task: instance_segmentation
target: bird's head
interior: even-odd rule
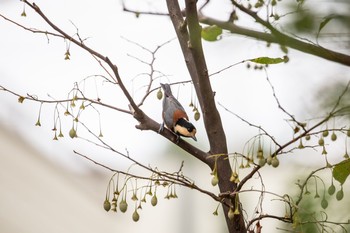
[[[184,118],[180,118],[176,123],[174,127],[174,132],[179,135],[182,136],[186,137],[190,137],[196,141],[197,141],[195,134],[196,134],[196,129],[193,124]]]

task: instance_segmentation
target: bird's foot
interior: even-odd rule
[[[180,136],[177,134],[175,134],[176,137],[175,144],[178,144],[180,140]]]
[[[158,134],[160,134],[164,129],[164,121],[160,126],[160,128],[158,130]]]

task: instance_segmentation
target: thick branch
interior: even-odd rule
[[[234,6],[235,6],[245,13],[253,18],[257,22],[265,27],[271,31],[271,34],[258,32],[251,30],[244,29],[237,26],[232,23],[223,23],[227,26],[231,27],[232,31],[236,31],[240,32],[244,35],[256,38],[260,40],[264,40],[268,42],[275,43],[290,47],[303,52],[318,56],[331,61],[337,62],[344,65],[350,66],[350,56],[330,50],[314,44],[308,43],[302,41],[289,36],[281,32],[268,22],[259,17],[257,13],[251,10],[246,8],[242,5],[235,1],[231,1]]]
[[[198,23],[196,7],[196,1],[189,1],[189,9],[185,11],[189,14],[186,21],[184,21],[181,11],[177,2],[175,1],[169,0],[167,1],[169,13],[175,29],[186,63],[189,72],[195,88],[200,106],[202,110],[204,122],[210,145],[210,153],[212,154],[227,153],[227,149],[226,140],[220,117],[214,102],[214,95],[212,90],[202,49],[201,42],[200,31],[201,29]],[[187,31],[187,21],[190,29],[191,28],[190,32]],[[190,8],[194,6],[194,10]]]
[[[214,97],[209,78],[203,51],[201,41],[201,29],[198,20],[196,0],[186,0],[186,21],[183,20],[183,17],[177,1],[173,0],[167,0],[168,10],[176,32],[182,51],[183,55],[197,94],[198,99],[203,115],[203,119],[210,145],[210,154],[223,154],[227,155],[227,149],[226,138],[219,113],[216,107]],[[227,156],[217,156],[216,168],[219,179],[219,187],[221,192],[229,191],[229,190],[233,191],[236,185],[230,182],[231,169]],[[226,205],[223,205],[226,220],[229,232],[245,232],[246,230],[242,213],[236,216],[233,220],[228,218],[228,206],[233,206],[238,203],[234,202],[235,198],[226,200]]]

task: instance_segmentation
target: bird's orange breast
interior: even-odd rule
[[[174,111],[173,117],[173,121],[174,125],[180,118],[186,118],[184,119],[188,120],[188,116],[187,116],[186,112],[185,112],[181,110],[178,110]]]

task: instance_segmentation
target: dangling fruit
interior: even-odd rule
[[[277,167],[279,166],[279,159],[278,161],[277,157],[273,157],[271,163],[272,166],[276,168]]]
[[[341,188],[336,194],[336,199],[339,201],[343,199],[344,195],[343,189]]]
[[[103,206],[104,210],[108,212],[111,208],[111,206],[110,202],[106,199],[103,204]]]
[[[333,195],[334,194],[336,189],[335,188],[334,184],[332,183],[330,187],[328,189],[328,193],[329,195]]]
[[[321,202],[321,206],[324,210],[325,209],[328,207],[328,202],[324,197]]]
[[[125,200],[121,200],[120,205],[119,203],[119,208],[121,212],[125,213],[127,210],[128,205],[126,201]]]
[[[139,219],[139,215],[137,211],[138,210],[135,210],[132,216],[133,221],[137,222]]]
[[[321,137],[318,142],[318,143],[320,146],[324,146],[324,141],[323,137]]]
[[[334,141],[338,140],[337,139],[337,135],[333,132],[331,136],[331,140]]]
[[[329,133],[328,129],[324,130],[322,133],[323,137],[327,137],[329,134]]]
[[[162,99],[163,95],[163,94],[160,88],[159,88],[157,93],[157,97],[160,101]]]
[[[200,118],[200,114],[198,110],[196,110],[194,114],[194,118],[197,122]]]
[[[263,167],[266,163],[266,159],[262,157],[262,158],[259,159],[258,163],[260,167]]]
[[[69,135],[72,139],[78,136],[77,135],[75,128],[74,130],[74,128],[73,126],[69,132]]]
[[[219,180],[217,176],[218,175],[214,175],[211,181],[211,183],[214,187],[215,186],[218,184]]]
[[[155,196],[154,194],[151,199],[151,204],[152,206],[156,206],[158,201],[157,198],[156,194]]]

